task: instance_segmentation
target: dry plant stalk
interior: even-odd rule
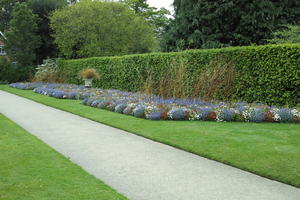
[[[85,69],[81,71],[80,72],[79,74],[82,78],[87,79],[99,79],[99,75],[96,70],[92,68],[87,68],[89,69]]]
[[[175,98],[183,98],[187,97],[187,69],[188,63],[187,65],[187,60],[181,57],[171,61],[169,64],[169,68],[164,72],[159,81],[157,94],[161,97],[168,98],[172,97]]]
[[[57,83],[65,83],[65,75],[64,73],[59,71],[54,71],[56,72],[51,72],[43,74],[43,76],[34,76],[32,74],[30,78],[31,82],[40,82]]]
[[[148,70],[147,73],[146,78],[142,79],[143,81],[143,85],[141,88],[141,92],[147,94],[154,94],[164,98],[200,98],[207,101],[214,100],[221,100],[216,98],[220,93],[224,100],[230,99],[233,89],[233,84],[235,77],[235,69],[234,65],[232,61],[228,62],[220,57],[218,57],[212,61],[204,68],[199,71],[195,81],[192,90],[189,86],[188,81],[188,61],[184,58],[180,57],[170,61],[168,66],[162,74],[156,79],[157,74],[151,70]]]
[[[235,78],[235,69],[234,65],[232,61],[227,62],[221,58],[216,58],[207,66],[203,69],[198,72],[199,74],[197,80],[195,81],[194,88],[192,94],[192,98],[200,98],[206,101],[215,100],[221,100],[219,99],[215,99],[218,94],[222,93],[223,99],[228,100],[232,94],[233,85]]]
[[[141,87],[141,91],[142,93],[152,95],[150,94],[155,94],[154,87],[155,89],[155,84],[153,78],[153,74],[151,70],[148,70],[147,73],[147,77],[143,84],[142,89]]]

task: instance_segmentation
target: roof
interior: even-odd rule
[[[4,34],[0,31],[0,35],[6,40],[6,38]]]

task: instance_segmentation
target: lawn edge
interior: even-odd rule
[[[16,128],[21,129],[23,133],[35,140],[42,145],[46,146],[48,148],[55,154],[65,161],[72,165],[73,165],[81,171],[81,173],[85,173],[88,174],[89,178],[92,178],[98,181],[98,182],[106,187],[113,192],[129,200],[126,196],[115,189],[113,188],[102,180],[98,178],[94,175],[88,172],[81,167],[81,166],[69,159],[65,156],[52,147],[46,143],[41,139],[31,133],[13,120],[4,114],[5,113],[0,112],[0,117],[1,115],[13,124]],[[4,91],[1,89],[0,89],[0,90]],[[50,105],[49,107],[51,107]]]
[[[183,148],[175,144],[173,144],[166,142],[161,141],[154,138],[148,137],[136,132],[129,130],[124,129],[124,128],[109,124],[105,122],[101,122],[100,120],[95,119],[70,111],[69,110],[60,108],[54,105],[49,105],[43,102],[36,100],[33,98],[24,96],[20,94],[1,88],[1,86],[5,86],[5,85],[0,85],[0,90],[25,98],[44,105],[50,107],[76,115],[93,121],[99,123],[118,129],[122,130],[127,132],[159,143],[170,146],[174,148],[179,149],[186,152],[191,153],[198,156],[217,162],[245,171],[249,173],[275,181],[281,183],[289,185],[293,187],[300,188],[300,185],[294,184],[293,182],[269,175],[262,174],[261,172],[251,169],[245,167],[241,167],[232,163],[231,162],[217,159],[204,153],[202,154],[195,152],[195,151]],[[11,88],[7,85],[6,85],[9,89],[14,89],[16,88]],[[28,90],[34,94],[37,94],[33,92],[34,91]],[[52,98],[54,97],[50,97],[48,98]],[[129,116],[127,117],[131,117],[133,116]],[[109,112],[111,111],[106,111]]]

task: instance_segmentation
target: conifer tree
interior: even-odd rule
[[[174,0],[175,17],[168,28],[164,35],[163,49],[166,51],[173,51],[178,49],[203,48],[210,48],[228,46],[232,46],[256,44],[263,44],[272,37],[272,33],[280,28],[280,24],[291,23],[296,24],[300,22],[299,16],[300,8],[300,1],[296,0],[280,0],[278,1],[272,0],[191,0]]]

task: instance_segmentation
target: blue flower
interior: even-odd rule
[[[186,117],[186,113],[184,109],[182,108],[175,108],[171,109],[168,113],[169,117],[174,120],[184,120]]]
[[[135,117],[144,118],[145,118],[145,106],[142,106],[141,105],[137,106],[134,110],[133,108],[133,114]]]
[[[277,112],[278,116],[279,115],[281,123],[282,122],[292,122],[294,118],[293,114],[291,109],[287,108],[281,108],[283,109],[279,109]]]

